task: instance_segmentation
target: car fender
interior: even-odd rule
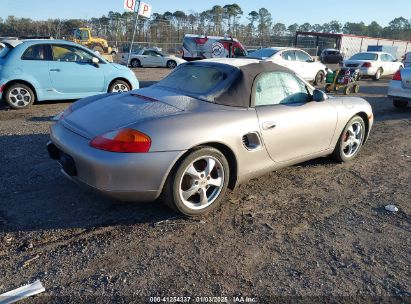
[[[47,88],[42,88],[41,84],[39,82],[36,78],[26,74],[20,73],[22,74],[14,74],[14,77],[10,78],[6,78],[2,80],[2,84],[3,82],[6,88],[7,87],[13,83],[22,82],[28,83],[29,85],[33,87],[36,97],[39,101],[43,100],[45,96],[44,91]]]
[[[139,82],[137,78],[134,73],[129,69],[128,68],[123,70],[106,68],[105,72],[105,76],[106,84],[105,82],[106,93],[109,89],[110,85],[114,80],[119,79],[123,79],[127,80],[130,84],[132,90],[139,89]]]
[[[336,130],[333,138],[331,142],[331,147],[335,147],[337,143],[342,132],[350,119],[356,115],[361,113],[361,117],[364,119],[364,123],[368,126],[366,137],[367,139],[373,124],[373,114],[372,109],[369,103],[365,99],[357,97],[343,97],[341,98],[330,98],[330,102],[335,103],[338,115]]]

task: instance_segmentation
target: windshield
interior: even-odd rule
[[[358,53],[350,58],[350,60],[377,60],[378,58],[378,54],[372,53]]]
[[[254,58],[264,59],[268,58],[272,56],[278,52],[278,50],[274,49],[260,49],[253,52],[248,56]]]
[[[9,52],[12,49],[10,48],[6,45],[2,43],[0,43],[0,58],[2,58],[6,57],[6,56]]]
[[[212,67],[196,66],[189,66],[185,65],[187,66],[182,66],[176,70],[167,77],[158,83],[160,86],[177,90],[185,92],[189,94],[200,95],[206,94],[212,90],[218,85],[225,79],[225,74],[221,71],[217,69]]]

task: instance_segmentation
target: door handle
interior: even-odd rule
[[[58,69],[50,69],[51,72],[59,72],[62,70]]]
[[[264,122],[262,125],[263,130],[268,130],[272,129],[276,127],[276,123],[275,122],[267,121],[269,122]]]

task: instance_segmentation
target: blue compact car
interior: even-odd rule
[[[27,108],[35,101],[73,99],[77,99],[103,93],[125,92],[139,88],[139,83],[134,73],[128,68],[118,64],[112,63],[82,46],[71,42],[58,40],[5,40],[0,42],[0,99],[3,98],[9,106],[15,109]]]

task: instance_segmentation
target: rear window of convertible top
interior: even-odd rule
[[[225,79],[225,73],[217,68],[201,66],[193,66],[185,65],[177,69],[167,77],[158,83],[160,86],[185,92],[189,94],[198,95],[203,95],[209,93]]]

